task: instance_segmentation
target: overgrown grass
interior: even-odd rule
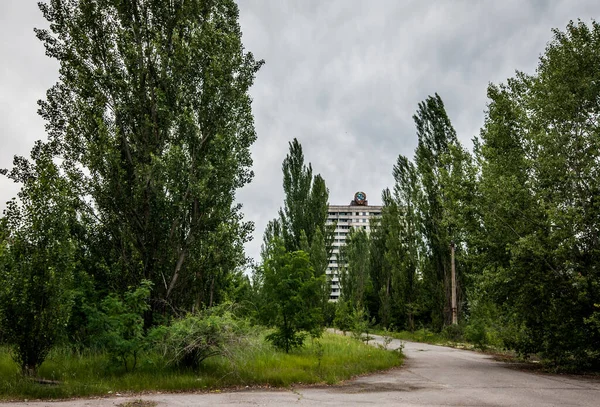
[[[0,349],[0,399],[33,399],[64,398],[121,393],[136,393],[146,391],[198,391],[230,387],[263,385],[276,386],[288,386],[295,383],[311,384],[318,383],[332,384],[356,375],[401,365],[403,356],[397,352],[381,350],[347,337],[326,333],[319,341],[308,341],[305,347],[289,354],[276,351],[260,337],[254,338],[249,345],[232,350],[230,358],[217,357],[206,360],[198,372],[179,369],[167,365],[160,355],[154,354],[143,356],[136,371],[127,373],[110,362],[106,355],[93,353],[76,354],[64,349],[54,351],[40,368],[39,378],[58,381],[57,385],[42,384],[20,377],[17,366],[12,360],[6,349]]]

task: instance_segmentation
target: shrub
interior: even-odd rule
[[[449,325],[443,328],[441,335],[447,340],[455,342],[458,342],[463,340],[463,328],[462,326],[457,324],[452,324],[454,325]]]
[[[177,366],[197,369],[205,359],[219,355],[228,355],[231,346],[242,341],[246,338],[249,329],[246,321],[235,317],[231,312],[228,305],[223,305],[193,314],[189,314],[182,318],[175,321],[168,327],[160,327],[152,335],[158,338],[157,345],[162,348],[162,353],[168,358],[169,362]]]
[[[3,338],[14,349],[14,357],[24,375],[36,375],[38,369],[55,343],[63,336],[71,314],[73,273],[77,265],[74,256],[76,245],[72,238],[72,227],[75,222],[74,208],[69,191],[69,182],[60,176],[60,172],[53,160],[52,149],[38,141],[32,152],[32,163],[23,158],[15,159],[15,167],[12,171],[0,170],[4,174],[23,185],[17,199],[8,202],[4,217],[0,221],[0,322]]]
[[[352,329],[352,320],[350,306],[347,301],[339,301],[336,308],[334,322],[334,326],[340,330],[345,334]]]
[[[352,335],[355,339],[362,340],[367,342],[373,338],[369,336],[369,329],[371,325],[375,321],[369,321],[368,315],[363,308],[358,308],[353,310],[350,317],[352,326]],[[363,337],[362,333],[366,333],[366,337]]]
[[[137,289],[126,292],[122,298],[114,293],[109,295],[102,301],[100,309],[91,313],[90,322],[92,330],[96,332],[96,339],[99,344],[104,347],[113,360],[123,365],[126,371],[135,369],[139,355],[148,345],[144,332],[144,326],[143,313],[149,309],[148,300],[150,296],[152,283],[144,279]]]

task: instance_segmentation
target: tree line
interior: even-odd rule
[[[484,125],[478,137],[473,138],[474,150],[471,154],[460,143],[439,94],[429,97],[419,105],[414,117],[418,142],[413,159],[400,155],[393,168],[394,186],[384,191],[382,216],[369,237],[362,230],[352,231],[345,249],[347,265],[341,292],[342,310],[362,308],[377,323],[385,327],[413,330],[422,326],[452,336],[463,336],[481,346],[492,344],[513,349],[524,355],[536,353],[558,366],[597,369],[600,365],[600,271],[599,266],[600,210],[598,205],[600,157],[600,89],[598,85],[600,53],[600,26],[594,21],[588,25],[580,21],[570,23],[564,32],[555,29],[534,74],[518,72],[504,84],[490,84]],[[450,244],[456,246],[459,326],[451,326]]]

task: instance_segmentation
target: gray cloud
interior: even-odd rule
[[[483,123],[487,85],[504,81],[518,70],[534,72],[540,54],[551,37],[551,28],[564,29],[569,19],[580,18],[586,22],[600,14],[600,3],[594,0],[519,1],[370,1],[240,0],[240,20],[246,48],[267,61],[251,90],[258,139],[253,148],[255,180],[237,194],[244,206],[246,217],[256,223],[255,240],[247,245],[248,255],[257,258],[264,226],[282,204],[281,163],[287,151],[287,143],[296,136],[303,145],[306,158],[327,181],[332,203],[348,203],[356,190],[365,190],[371,203],[380,203],[381,189],[392,185],[391,169],[399,153],[411,157],[417,142],[412,117],[419,102],[436,91],[441,95],[461,140],[468,148]],[[0,167],[10,166],[13,154],[27,154],[34,140],[44,138],[43,123],[36,115],[35,102],[57,78],[57,65],[44,56],[43,49],[33,35],[32,28],[44,23],[33,1],[5,0],[0,5],[0,106],[1,132]],[[0,177],[0,203],[15,195],[16,188]]]

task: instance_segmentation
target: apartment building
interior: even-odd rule
[[[366,194],[360,191],[355,194],[354,198],[349,205],[330,205],[328,213],[327,223],[330,224],[336,223],[336,228],[334,233],[333,250],[332,255],[329,261],[327,273],[331,278],[331,288],[330,301],[337,301],[340,295],[339,272],[341,266],[338,262],[338,256],[340,248],[345,245],[347,235],[351,228],[361,228],[369,232],[370,230],[370,219],[381,216],[381,206],[376,206],[368,205]]]

